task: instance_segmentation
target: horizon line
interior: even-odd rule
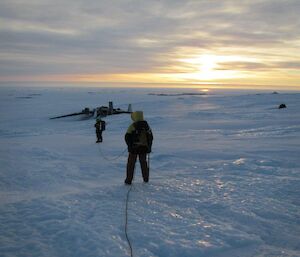
[[[277,90],[300,91],[300,86],[296,85],[287,85],[283,86],[271,84],[251,84],[229,83],[206,83],[200,82],[195,83],[165,82],[160,83],[154,82],[107,82],[85,81],[0,81],[0,85],[3,86],[3,84],[34,84],[34,86],[41,83],[46,84],[62,84],[67,87],[74,86],[78,87],[79,84],[84,85],[97,85],[97,87],[118,88],[178,88],[201,89],[205,88],[212,89],[244,89],[265,90],[269,89]],[[102,84],[108,84],[106,86]]]

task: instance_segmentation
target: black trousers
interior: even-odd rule
[[[96,130],[97,140],[97,141],[102,142],[103,141],[102,134],[102,130]]]
[[[146,158],[147,156],[147,154],[146,153],[142,154],[137,154],[129,153],[128,158],[127,166],[126,183],[131,183],[133,179],[135,166],[137,158],[138,156],[141,168],[143,178],[144,182],[148,182],[149,180],[149,170]]]

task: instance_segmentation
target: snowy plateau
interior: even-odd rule
[[[80,111],[86,107],[92,108],[114,102],[114,106],[126,109],[130,102],[133,110],[142,110],[154,134],[153,150],[150,156],[150,180],[148,184],[143,183],[140,168],[137,162],[135,176],[128,202],[128,235],[135,257],[295,257],[300,255],[300,92],[247,91],[231,91],[211,90],[205,95],[197,95],[198,90],[90,88],[0,87],[0,257],[109,257],[130,256],[130,250],[124,234],[126,198],[129,187],[124,185],[127,156],[124,134],[131,123],[129,114],[107,116],[103,143],[97,145],[94,125],[95,119],[82,119],[78,117],[50,120],[50,117]],[[283,102],[288,108],[277,109]]]

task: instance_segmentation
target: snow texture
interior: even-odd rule
[[[136,166],[135,178],[129,199],[128,232],[132,244],[134,257],[180,257],[184,256],[227,257],[300,256],[300,161],[300,93],[244,92],[212,91],[204,95],[197,95],[197,90],[120,89],[98,88],[31,88],[1,87],[0,95],[0,257],[64,257],[129,256],[129,249],[124,235],[126,193],[130,187],[123,185],[127,155],[124,134],[131,121],[128,114],[105,117],[107,125],[103,144],[95,144],[94,119],[82,119],[78,116],[50,121],[50,117],[81,111],[85,107],[91,108],[108,104],[112,99],[116,107],[127,109],[128,103],[132,104],[133,110],[143,110],[154,134],[153,152],[151,156],[150,180],[149,184],[143,184],[139,165]],[[280,103],[286,103],[287,109],[277,109]]]

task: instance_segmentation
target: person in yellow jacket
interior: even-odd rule
[[[131,118],[134,122],[129,126],[125,136],[125,140],[128,147],[128,151],[129,153],[128,158],[126,175],[125,184],[131,185],[134,174],[134,170],[137,157],[139,157],[139,162],[140,162],[143,179],[146,184],[149,180],[149,169],[148,164],[146,159],[147,155],[151,152],[152,147],[153,135],[150,127],[144,119],[142,111],[136,111],[131,114]]]

